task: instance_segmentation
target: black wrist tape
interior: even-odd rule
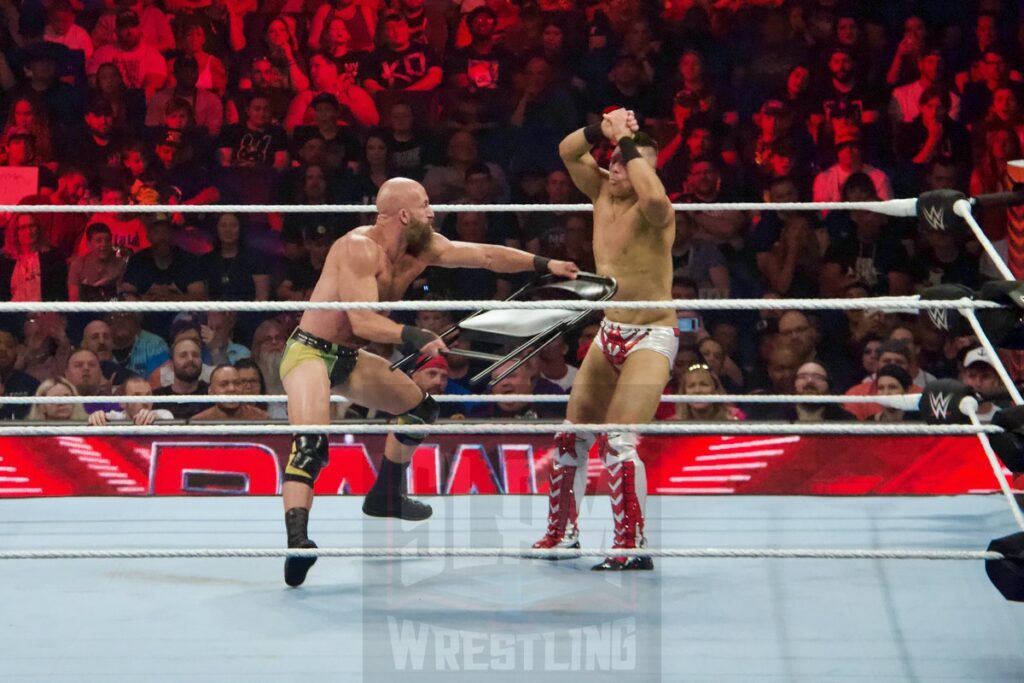
[[[548,264],[551,259],[539,255],[535,255],[533,261],[533,267],[535,271],[540,274],[545,274],[549,273],[549,268]]]
[[[408,354],[417,352],[425,345],[438,338],[438,336],[431,332],[411,325],[404,325],[401,332],[402,346],[401,348],[402,352]]]
[[[623,163],[628,164],[629,161],[642,157],[632,137],[624,136],[618,140],[618,146],[621,152]]]
[[[592,146],[597,145],[604,137],[602,132],[600,123],[590,124],[583,129],[585,140]]]

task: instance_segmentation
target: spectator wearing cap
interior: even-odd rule
[[[863,173],[869,177],[874,187],[875,200],[888,200],[894,198],[890,180],[885,172],[864,162],[862,136],[859,126],[843,125],[835,132],[834,143],[837,163],[821,172],[815,177],[813,185],[813,201],[818,202],[827,202],[850,201],[842,198],[843,189],[846,182],[853,174]]]
[[[449,362],[445,356],[438,355],[428,358],[421,356],[417,359],[415,369],[410,376],[420,389],[433,396],[442,395],[468,395],[470,392],[457,382],[449,382],[450,369]],[[469,413],[470,403],[444,402],[441,406],[441,416],[445,418],[463,418]]]
[[[1002,389],[1003,385],[987,351],[982,347],[977,347],[970,350],[964,355],[960,373],[960,380],[974,391],[982,395],[992,395]],[[1001,408],[991,400],[981,400],[978,410],[978,417],[981,422],[991,422],[993,417]]]
[[[290,104],[284,125],[289,134],[299,126],[313,124],[318,120],[313,109],[313,102],[325,95],[331,96],[339,111],[336,119],[348,126],[365,129],[375,126],[379,123],[379,114],[373,99],[368,92],[357,84],[355,77],[347,71],[339,72],[339,65],[332,57],[322,52],[315,52],[309,57],[310,73],[310,88],[297,94]],[[320,98],[319,102],[332,102]]]
[[[70,262],[68,274],[68,301],[109,301],[117,296],[118,287],[125,271],[127,260],[119,256],[114,248],[111,229],[103,223],[97,222],[90,225],[86,230],[86,239],[89,249],[87,253],[73,257]]]
[[[910,375],[915,362],[913,350],[903,341],[891,340],[886,340],[879,346],[878,367],[895,366],[901,368]],[[861,420],[871,419],[876,414],[882,410],[882,406],[877,404],[855,403],[843,404],[844,408]],[[878,395],[877,374],[850,388],[845,394],[852,396],[871,396]],[[908,388],[913,392],[921,392],[922,388],[914,383]]]
[[[293,134],[294,147],[298,152],[299,160],[305,163],[325,164],[332,172],[341,171],[344,167],[357,161],[360,155],[361,143],[351,126],[339,124],[343,111],[342,106],[335,95],[328,93],[320,93],[310,101],[309,106],[313,118],[309,125],[301,125],[294,129]],[[309,141],[316,141],[323,145],[318,157],[308,158],[303,149]]]
[[[829,394],[831,384],[829,372],[825,366],[820,363],[812,361],[802,364],[797,368],[794,380],[794,392],[797,397],[794,405],[784,409],[783,418],[795,422],[842,421],[856,421],[855,416],[837,404],[801,403],[798,397],[805,396],[820,396]]]
[[[82,133],[65,151],[63,157],[69,161],[79,163],[88,168],[99,171],[107,169],[107,173],[121,166],[121,144],[120,135],[114,130],[114,108],[107,99],[93,96],[86,106],[84,121],[86,125]]]
[[[893,91],[889,106],[889,113],[894,129],[898,129],[899,125],[909,123],[915,120],[920,112],[921,95],[930,88],[939,88],[949,95],[948,113],[950,118],[958,121],[960,117],[960,97],[945,85],[945,59],[939,46],[931,45],[921,49],[917,55],[918,79],[908,84],[896,87]]]
[[[171,347],[171,363],[173,379],[169,385],[154,389],[154,396],[186,396],[207,395],[208,385],[202,378],[201,344],[190,336],[180,336]],[[172,403],[167,406],[176,419],[188,419],[205,409],[206,404],[193,403]]]
[[[447,58],[444,71],[447,83],[453,88],[470,93],[478,94],[488,99],[495,106],[511,86],[513,56],[500,44],[497,29],[497,14],[485,4],[474,9],[465,17],[471,39],[468,46],[453,51]]]
[[[879,396],[896,397],[906,395],[913,384],[910,374],[904,369],[896,365],[886,365],[879,369],[876,376],[876,382]],[[884,405],[881,411],[872,416],[870,420],[881,422],[896,423],[919,419],[915,411],[907,411],[891,405]]]
[[[821,295],[826,296],[840,296],[847,286],[857,281],[863,281],[875,295],[910,295],[913,283],[913,268],[906,250],[884,215],[865,211],[852,211],[847,215],[829,215],[828,220],[832,241],[824,255],[820,275]],[[854,173],[847,178],[839,199],[843,201],[876,201],[880,199],[873,180],[866,173]]]
[[[110,62],[116,64],[127,87],[141,89],[145,92],[147,99],[163,86],[167,76],[167,65],[157,48],[153,47],[152,43],[143,42],[139,17],[133,10],[122,10],[116,17],[116,41],[97,48],[87,63],[87,72],[95,86],[95,75],[101,65]]]
[[[243,394],[243,389],[239,370],[232,366],[224,364],[216,367],[211,374],[209,384],[209,394],[223,396],[227,399],[218,403],[192,416],[191,421],[211,421],[224,422],[240,420],[257,420],[264,421],[270,418],[266,411],[252,404],[231,401],[229,397]]]
[[[271,122],[271,100],[264,94],[255,91],[249,96],[245,122],[225,127],[222,131],[218,145],[218,158],[221,166],[231,167],[275,169],[279,171],[287,168],[289,161],[288,142],[286,133],[282,127]]]
[[[145,124],[150,127],[157,127],[165,124],[164,116],[168,105],[173,99],[182,99],[191,104],[196,126],[202,127],[212,136],[219,135],[223,122],[223,105],[220,97],[209,90],[197,86],[200,72],[198,64],[194,57],[185,55],[177,58],[173,64],[174,84],[157,92],[148,100],[147,105]]]
[[[366,63],[366,75],[363,86],[371,95],[386,90],[403,90],[409,92],[428,92],[437,89],[442,83],[443,71],[440,61],[431,48],[423,44],[411,43],[409,27],[404,17],[395,13],[388,13],[383,19],[383,46],[368,57]]]
[[[350,46],[351,50],[370,51],[374,49],[374,37],[377,33],[377,4],[366,0],[334,0],[319,6],[312,19],[307,44],[313,49],[320,49],[323,32],[331,19],[342,19],[350,36]]]
[[[138,18],[142,40],[161,54],[174,50],[176,45],[171,23],[171,17],[156,3],[139,0],[123,0],[113,3],[105,3],[111,9],[100,16],[92,30],[91,37],[95,49],[116,42],[118,38],[118,20],[125,11],[132,11]],[[196,9],[194,0],[189,0],[189,11]]]
[[[302,258],[287,263],[283,279],[276,289],[278,299],[288,301],[308,301],[323,269],[329,250],[336,237],[328,221],[317,221],[303,226],[303,242],[306,253]]]
[[[57,0],[49,6],[47,13],[47,20],[44,32],[44,39],[48,42],[60,44],[71,50],[77,50],[82,52],[86,61],[90,58],[94,50],[93,42],[88,32],[76,23],[76,17],[75,12],[68,0]]]
[[[131,373],[147,377],[164,362],[169,358],[169,348],[167,342],[161,337],[142,328],[142,317],[140,313],[127,312],[109,313],[105,319],[110,329],[112,358]]]

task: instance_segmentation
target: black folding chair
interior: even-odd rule
[[[507,353],[501,354],[450,348],[447,355],[456,355],[489,364],[468,380],[472,386],[483,381],[496,369],[510,360],[515,359],[512,365],[490,381],[487,386],[492,387],[525,363],[545,346],[584,321],[593,311],[560,308],[555,300],[576,299],[590,301],[609,301],[617,291],[617,284],[613,278],[580,272],[576,280],[566,280],[553,275],[542,276],[513,293],[506,301],[553,300],[549,307],[525,310],[497,309],[474,312],[439,335],[448,344],[457,339],[511,348]],[[418,354],[410,354],[395,363],[391,369],[407,367]]]

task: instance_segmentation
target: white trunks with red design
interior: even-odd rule
[[[604,318],[594,342],[614,368],[619,369],[629,355],[639,350],[646,349],[652,350],[665,356],[671,367],[678,351],[679,341],[679,332],[677,327],[628,325],[612,322]]]

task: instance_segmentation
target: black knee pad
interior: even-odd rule
[[[301,434],[293,436],[292,449],[284,476],[285,481],[294,481],[304,483],[312,486],[324,466],[328,463],[329,455],[328,440],[324,434]]]
[[[401,415],[397,416],[397,425],[427,425],[435,423],[439,414],[439,405],[429,394],[425,394],[423,399],[416,407]],[[419,445],[426,437],[426,433],[421,434],[403,433],[396,435],[397,440],[404,445],[413,446]]]

